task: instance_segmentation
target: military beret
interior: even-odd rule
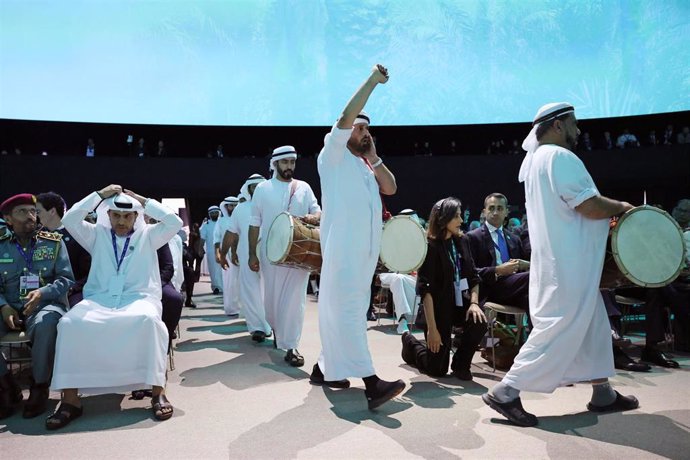
[[[34,195],[26,193],[15,195],[5,200],[0,206],[0,212],[4,215],[12,214],[11,213],[16,206],[25,205],[36,205],[36,199]]]

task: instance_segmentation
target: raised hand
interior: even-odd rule
[[[102,199],[105,199],[123,192],[123,188],[120,185],[112,184],[105,187],[99,191],[97,192]]]
[[[135,199],[140,202],[142,206],[145,206],[146,198],[142,196],[137,194],[134,192],[130,190],[124,189],[124,194],[129,196]]]
[[[372,70],[372,77],[374,77],[377,83],[385,84],[389,78],[388,69],[380,64],[376,64]]]

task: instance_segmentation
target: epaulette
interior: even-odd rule
[[[39,231],[37,235],[38,238],[40,238],[52,241],[60,241],[62,240],[62,236],[59,232]]]

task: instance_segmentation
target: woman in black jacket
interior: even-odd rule
[[[470,369],[472,358],[486,330],[486,318],[479,304],[479,288],[480,278],[473,262],[468,242],[460,229],[462,223],[460,199],[449,197],[437,202],[432,209],[427,233],[428,247],[426,258],[418,272],[417,291],[423,302],[423,315],[426,325],[425,332],[426,344],[418,340],[409,332],[402,335],[403,348],[402,355],[405,362],[432,376],[445,376],[448,370],[450,356],[452,331],[454,327],[463,327],[459,337],[459,347],[453,358],[451,365],[452,374],[462,380],[472,380]]]

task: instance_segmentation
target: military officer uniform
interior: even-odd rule
[[[66,247],[60,234],[41,231],[36,231],[32,237],[29,247],[22,248],[11,231],[0,237],[0,309],[7,305],[18,312],[23,320],[27,335],[32,343],[33,379],[32,392],[35,387],[48,389],[53,367],[58,322],[67,309],[67,294],[74,280]],[[27,294],[34,289],[41,289],[41,300],[32,314],[24,319],[22,312]],[[9,372],[5,358],[0,352],[0,379]],[[11,331],[5,321],[0,321],[0,338]]]

